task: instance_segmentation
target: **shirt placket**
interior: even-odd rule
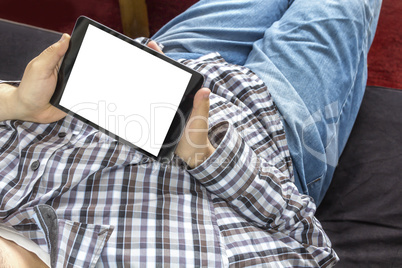
[[[24,184],[29,185],[28,191],[31,192],[30,200],[35,200],[37,192],[37,187],[35,187],[45,173],[48,167],[49,163],[56,152],[64,147],[69,145],[73,135],[71,132],[65,131],[61,128],[57,134],[43,134],[39,135],[40,139],[29,147],[24,155],[20,160],[20,164],[23,168],[21,178]]]

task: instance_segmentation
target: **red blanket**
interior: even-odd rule
[[[376,35],[369,54],[368,61],[368,85],[380,86],[393,88],[402,89],[402,21],[401,17],[402,11],[402,1],[398,0],[383,0],[383,4],[380,16]]]

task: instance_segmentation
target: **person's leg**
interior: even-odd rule
[[[283,116],[291,154],[295,166],[296,182],[299,190],[312,196],[319,205],[330,183],[336,165],[350,133],[362,100],[366,84],[367,70],[367,53],[374,36],[381,4],[381,0],[295,0],[280,19],[267,29],[263,38],[255,43],[245,65],[259,75],[267,85],[279,110]]]
[[[184,58],[188,59],[197,58],[202,55],[212,52],[219,52],[225,60],[231,63],[243,65],[252,48],[254,42],[262,38],[267,28],[282,17],[289,5],[288,0],[201,0],[171,21],[158,31],[152,38],[156,41],[164,44],[164,53],[175,59]]]

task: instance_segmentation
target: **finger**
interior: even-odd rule
[[[147,45],[148,47],[158,52],[163,54],[162,50],[160,48],[155,41],[151,40]]]

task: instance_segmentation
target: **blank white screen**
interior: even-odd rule
[[[159,152],[190,79],[191,74],[132,45],[93,26],[89,25],[62,97],[60,104],[66,108],[150,153],[157,156]]]

